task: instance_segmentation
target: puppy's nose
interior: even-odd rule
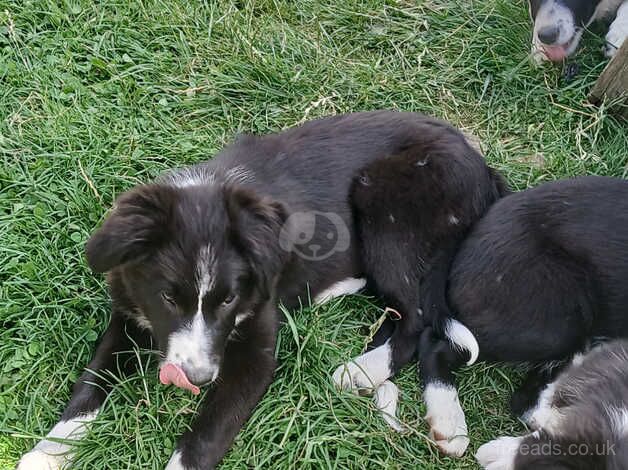
[[[538,33],[538,37],[541,42],[547,45],[554,45],[559,36],[560,32],[559,26],[554,25],[546,26],[539,29]]]

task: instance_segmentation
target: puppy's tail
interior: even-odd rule
[[[468,367],[477,361],[479,354],[479,345],[473,333],[465,326],[457,320],[453,318],[445,318],[442,330],[447,338],[455,349],[460,351],[464,351],[468,353],[470,357],[466,364]]]
[[[455,318],[455,314],[450,307],[446,294],[451,261],[459,245],[458,240],[451,240],[448,247],[442,250],[441,258],[436,260],[434,264],[435,268],[424,278],[421,294],[422,302],[422,308],[437,337],[448,340],[456,351],[467,353],[469,358],[466,364],[471,366],[478,358],[480,349],[476,338],[468,328]]]

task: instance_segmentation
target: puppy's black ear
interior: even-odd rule
[[[233,242],[238,246],[249,261],[254,272],[258,279],[262,294],[267,297],[269,296],[275,280],[282,270],[289,257],[289,252],[281,248],[279,241],[281,231],[287,219],[287,211],[283,205],[266,197],[259,197],[251,191],[233,186],[227,186],[224,191],[227,210],[230,222],[230,232]]]
[[[102,226],[91,236],[86,246],[86,254],[89,265],[94,272],[105,272],[126,262],[137,259],[149,253],[165,240],[168,235],[168,227],[171,221],[172,210],[177,194],[173,188],[166,186],[154,184],[139,186],[119,196],[114,205],[113,211],[108,217]]]

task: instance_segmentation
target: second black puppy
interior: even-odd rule
[[[453,371],[477,359],[530,364],[533,370],[512,401],[513,411],[535,428],[542,419],[543,407],[542,393],[574,354],[582,351],[601,338],[628,337],[626,310],[628,303],[628,181],[613,178],[587,177],[548,183],[536,188],[505,196],[494,204],[465,238],[450,264],[448,244],[455,243],[455,238],[425,238],[427,232],[438,234],[443,227],[455,225],[468,226],[467,211],[477,206],[475,198],[467,198],[465,204],[454,208],[443,202],[431,205],[442,209],[426,222],[423,217],[426,200],[411,191],[404,191],[410,173],[399,164],[388,172],[364,179],[357,195],[359,203],[365,194],[374,195],[367,212],[357,211],[360,230],[364,241],[363,253],[367,277],[375,281],[375,287],[402,315],[402,321],[384,323],[374,338],[374,349],[358,359],[353,375],[359,377],[362,370],[368,370],[376,385],[386,380],[397,370],[377,369],[376,352],[384,349],[390,338],[407,338],[404,359],[413,354],[413,338],[420,334],[419,361],[431,437],[444,453],[458,456],[464,453],[469,443],[464,413],[459,401]],[[430,292],[423,292],[415,276],[422,271],[431,275]],[[440,201],[442,194],[432,185],[431,202]],[[414,186],[424,188],[429,184],[414,175]],[[415,164],[430,164],[427,158]],[[386,411],[394,415],[394,407],[390,406]]]
[[[583,177],[554,182],[508,196],[497,202],[474,228],[457,253],[449,278],[448,300],[458,319],[474,334],[469,345],[478,346],[480,360],[530,364],[531,372],[512,400],[512,411],[535,429],[544,421],[544,391],[550,389],[556,376],[575,354],[587,350],[591,344],[606,338],[628,337],[628,320],[626,308],[628,301],[628,180],[599,177]],[[425,385],[424,397],[432,431],[444,452],[458,454],[464,451],[465,443],[458,437],[466,427],[464,414],[458,400],[452,372],[468,361],[468,354],[436,334],[426,330],[422,337],[420,356],[421,375]]]
[[[446,300],[447,279],[451,263],[462,241],[469,230],[494,202],[508,191],[501,176],[489,167],[477,165],[474,152],[469,152],[465,141],[449,142],[449,137],[444,132],[433,141],[422,142],[387,159],[374,162],[364,169],[353,185],[351,198],[357,230],[361,244],[360,253],[369,285],[386,303],[396,315],[384,323],[365,353],[336,369],[332,379],[339,388],[354,390],[371,389],[375,391],[375,400],[390,425],[399,430],[399,425],[394,418],[397,395],[396,387],[387,380],[415,357],[421,333],[427,326],[438,325],[438,331],[460,349],[468,352],[468,363],[473,363],[478,356],[472,333],[450,314]]]

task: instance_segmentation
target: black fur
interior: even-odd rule
[[[526,419],[527,411],[537,403],[540,393],[573,356],[603,338],[628,338],[628,320],[626,316],[628,267],[628,181],[613,178],[583,177],[544,184],[536,188],[507,196],[498,201],[476,225],[462,244],[453,262],[449,278],[448,301],[458,320],[471,330],[479,344],[480,359],[488,361],[523,363],[533,366],[529,376],[513,398],[512,409]],[[427,383],[438,382],[454,386],[453,372],[464,363],[464,355],[440,335],[427,331],[424,335],[420,357],[422,379]]]
[[[396,372],[416,355],[421,330],[430,325],[442,332],[443,321],[451,316],[445,299],[447,278],[451,261],[468,230],[500,196],[507,191],[502,177],[485,165],[482,158],[456,130],[442,126],[425,130],[422,141],[409,146],[397,155],[373,163],[361,173],[354,183],[352,199],[361,246],[361,256],[369,282],[386,303],[401,314],[401,319],[393,323],[391,319],[384,327],[390,332],[392,352],[392,371]],[[376,347],[388,338],[380,333],[369,347]]]
[[[463,243],[450,272],[449,300],[458,317],[474,334],[480,346],[480,358],[487,360],[544,364],[549,361],[564,360],[583,348],[596,337],[623,337],[628,335],[628,323],[625,314],[628,297],[628,182],[620,179],[597,177],[584,177],[543,184],[539,187],[505,197],[493,206]]]
[[[582,27],[588,25],[593,18],[594,13],[601,0],[558,0],[558,2],[567,7],[573,13],[575,22],[578,26]],[[549,0],[529,0],[530,8],[530,13],[533,20],[535,19],[538,11],[542,4]]]
[[[430,235],[440,233],[441,222],[453,209],[439,201],[442,212],[433,214],[434,224],[424,223],[422,205],[428,200],[422,190],[427,184],[405,185],[409,172],[400,164],[378,182],[378,190],[360,224],[367,275],[373,279],[375,287],[390,303],[410,317],[408,337],[418,337],[420,373],[425,385],[436,384],[440,387],[455,388],[454,371],[468,361],[468,352],[450,340],[442,327],[447,319],[454,318],[470,329],[479,344],[480,360],[523,363],[533,366],[530,375],[513,399],[512,408],[521,414],[537,403],[540,391],[558,374],[572,356],[603,338],[628,337],[628,301],[628,181],[614,178],[586,177],[547,183],[533,189],[508,195],[498,179],[484,200],[485,205],[504,194],[472,228],[455,252],[456,244],[487,206],[472,203],[473,199],[460,197],[456,215],[466,213],[470,218],[461,217],[462,229],[441,240]],[[379,345],[399,332],[388,323],[374,336]],[[443,277],[446,272],[446,299],[438,298]],[[444,443],[456,437],[432,428]],[[456,188],[445,185],[450,201],[455,200]],[[372,177],[362,181],[366,191],[373,186]],[[464,182],[453,178],[446,181],[455,182],[464,190]],[[427,292],[415,281],[422,276]],[[386,218],[389,213],[394,214],[395,224]],[[433,189],[435,200],[439,200],[439,191]],[[382,166],[388,162],[376,162],[373,166]],[[404,282],[408,277],[415,284]],[[423,315],[416,315],[418,307]]]
[[[202,362],[209,358],[219,364],[219,377],[207,392],[200,414],[178,443],[177,450],[184,468],[213,468],[221,459],[271,381],[275,368],[274,352],[279,318],[276,307],[281,300],[288,308],[346,278],[360,276],[363,270],[350,201],[350,185],[362,169],[376,181],[378,172],[388,172],[387,165],[368,167],[381,159],[404,169],[403,187],[421,195],[421,204],[403,226],[414,227],[417,221],[436,228],[423,256],[420,272],[411,272],[415,285],[426,270],[439,268],[434,259],[448,260],[453,249],[449,237],[457,239],[494,198],[500,181],[487,169],[481,156],[469,148],[461,134],[442,122],[416,114],[381,111],[330,117],[276,134],[241,137],[209,162],[172,172],[151,185],[139,186],[118,198],[115,209],[87,244],[87,259],[95,272],[107,271],[113,310],[110,326],[90,366],[100,375],[112,367],[117,352],[129,349],[131,340],[145,346],[150,340],[166,356],[173,333],[183,331],[199,314],[212,338]],[[86,383],[94,377],[88,372],[77,382],[65,419],[100,407],[107,392]],[[193,384],[201,385],[214,379],[211,373],[191,361],[180,365]],[[443,207],[456,212],[461,225],[451,231],[439,217]],[[211,270],[211,283],[199,285],[200,260]],[[417,318],[416,308],[405,315],[405,319]],[[399,247],[386,248],[398,259]],[[249,313],[238,325],[238,314]],[[456,200],[448,202],[449,192]]]

